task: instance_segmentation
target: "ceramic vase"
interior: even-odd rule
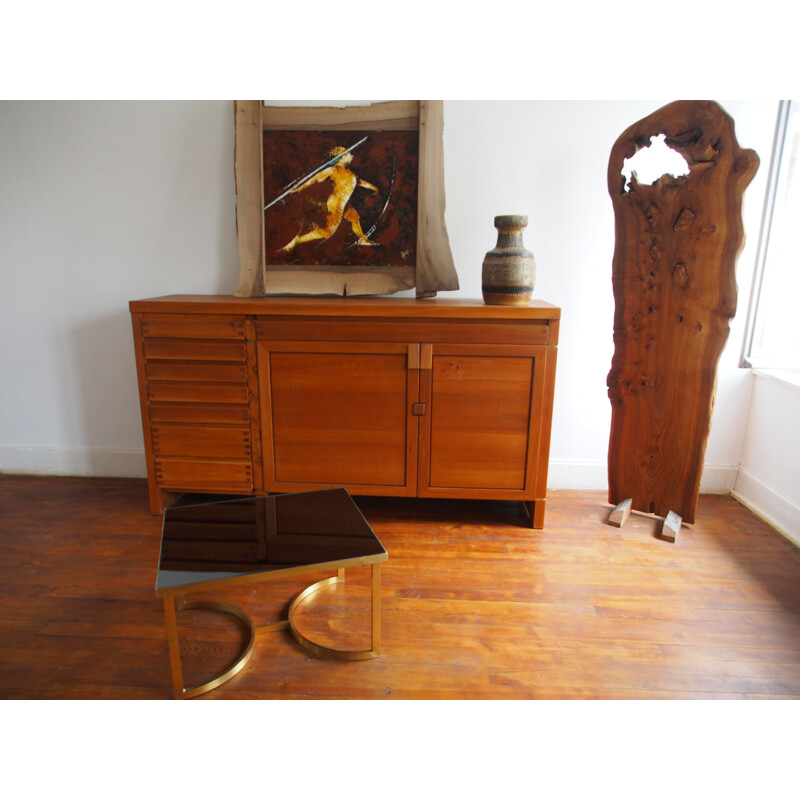
[[[528,223],[528,218],[524,215],[506,215],[495,217],[494,224],[498,232],[496,247],[485,254],[482,267],[482,288],[485,304],[523,305],[530,302],[535,282],[535,262],[533,253],[525,249],[522,234]]]

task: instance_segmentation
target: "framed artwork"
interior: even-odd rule
[[[322,295],[382,295],[415,288],[418,297],[429,297],[441,291],[459,288],[446,231],[442,141],[443,119],[441,101],[401,101],[340,108],[270,107],[259,101],[235,101],[236,141],[237,234],[241,267],[235,296],[259,296],[281,294]]]

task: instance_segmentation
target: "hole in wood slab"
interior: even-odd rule
[[[657,136],[651,136],[649,145],[639,148],[633,156],[624,160],[622,174],[625,179],[624,192],[630,192],[633,176],[639,184],[653,184],[666,175],[670,175],[675,178],[690,174],[689,164],[681,154],[667,145],[665,139],[665,133]]]

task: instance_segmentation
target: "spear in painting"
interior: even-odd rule
[[[285,191],[265,206],[264,211],[269,209],[287,196],[298,186],[339,160],[345,155],[364,143],[369,137],[365,136],[353,145],[343,151],[302,177],[290,183]]]

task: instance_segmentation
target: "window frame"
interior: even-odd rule
[[[778,108],[766,193],[747,315],[745,333],[740,360],[740,367],[756,369],[786,369],[797,370],[800,366],[800,353],[794,362],[786,362],[785,356],[755,352],[756,337],[759,332],[759,313],[766,313],[763,294],[764,278],[770,267],[770,242],[774,234],[773,230],[778,194],[783,185],[782,178],[787,168],[789,134],[800,127],[800,101],[780,100]],[[798,118],[792,125],[792,115]]]

